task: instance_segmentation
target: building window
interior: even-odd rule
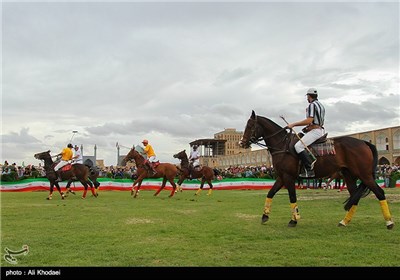
[[[378,151],[382,151],[386,150],[386,137],[384,135],[380,135],[378,136],[377,137],[377,141],[376,146]]]

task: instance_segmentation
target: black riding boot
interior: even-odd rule
[[[191,165],[189,165],[189,180],[192,180],[192,174],[193,166]]]
[[[305,150],[298,154],[298,155],[303,164],[304,168],[304,172],[300,174],[299,173],[299,177],[308,178],[314,178],[315,176],[315,174],[313,170],[312,171],[313,167],[314,161],[306,150]]]

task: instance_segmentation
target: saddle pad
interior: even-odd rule
[[[326,142],[317,144],[314,144],[310,145],[310,149],[315,156],[316,156],[335,155],[336,153],[334,145],[334,141],[331,139],[327,139]]]
[[[72,165],[70,164],[68,164],[64,166],[60,169],[63,171],[69,171],[72,167]]]

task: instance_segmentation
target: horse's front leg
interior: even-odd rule
[[[134,187],[135,183],[132,188],[132,192],[131,193],[133,192],[133,198],[136,198],[139,194],[139,193],[141,186],[142,182],[141,179],[138,183],[137,187],[135,189]]]
[[[63,199],[65,199],[65,195],[64,194],[61,190],[60,186],[59,186],[58,182],[55,182],[55,185],[57,189],[61,196],[61,199],[65,200]]]
[[[50,182],[50,186],[49,193],[48,197],[45,199],[50,200],[52,199],[52,196],[54,188],[54,183],[52,182]]]
[[[180,176],[180,177],[177,183],[176,184],[176,188],[175,192],[179,192],[178,191],[182,192],[183,191],[181,185],[183,182],[185,178],[184,176]]]
[[[286,187],[288,191],[290,203],[291,213],[291,219],[289,222],[288,226],[291,227],[295,227],[297,224],[297,222],[300,218],[299,209],[298,209],[296,192],[295,185],[295,179],[291,178],[285,178],[285,180],[284,184]]]
[[[140,187],[141,185],[141,183],[144,178],[143,176],[139,176],[133,183],[133,184],[131,188],[131,197],[132,195],[135,199],[138,196]],[[135,189],[135,185],[138,184],[138,185]]]
[[[265,200],[264,208],[262,217],[261,222],[261,224],[265,224],[269,219],[269,215],[271,211],[272,200],[275,194],[280,190],[283,185],[282,179],[279,177],[278,177],[275,182],[271,189],[269,191]]]

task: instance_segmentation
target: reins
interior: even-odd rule
[[[287,142],[289,133],[286,132],[285,135],[277,144],[283,143],[286,142],[286,147],[285,149],[277,148],[277,147],[261,143],[259,142],[263,140],[266,142],[265,140],[273,137],[277,135],[283,131],[284,130],[286,131],[286,127],[283,127],[272,134],[267,136],[260,137],[256,140],[251,141],[252,144],[255,144],[261,147],[264,147],[271,151],[276,150],[273,152],[271,152],[271,156],[272,155],[280,153],[284,153],[289,152],[288,145],[289,143]],[[257,122],[256,120],[256,125],[261,125]]]

